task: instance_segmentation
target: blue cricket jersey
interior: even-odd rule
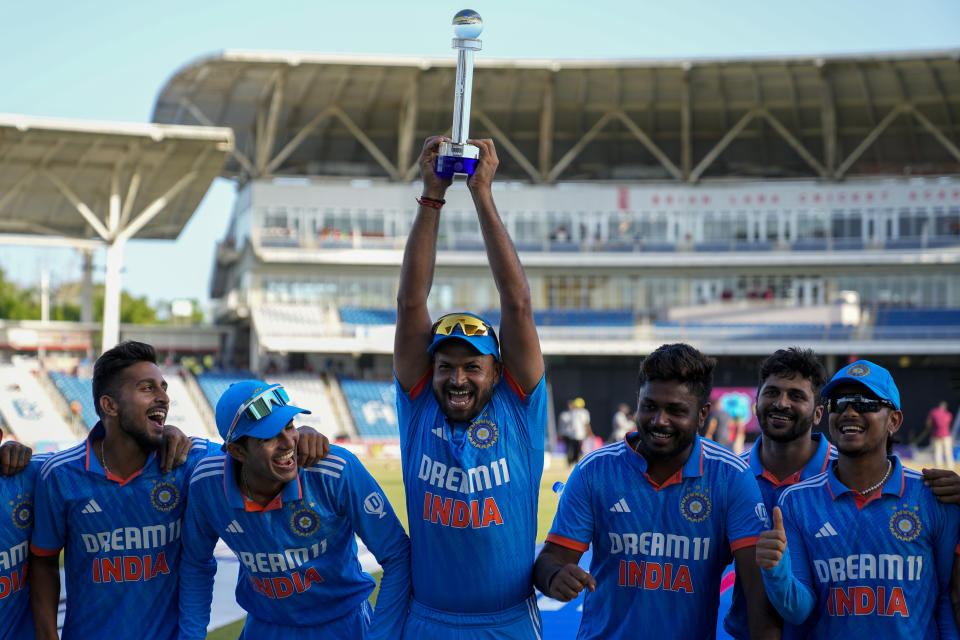
[[[462,613],[482,613],[502,611],[520,604],[532,594],[532,571],[535,554],[539,486],[543,468],[547,394],[544,377],[527,397],[510,375],[505,369],[488,405],[468,424],[449,424],[430,387],[430,372],[408,394],[397,385],[397,398],[406,502],[411,544],[413,596],[421,604],[444,611]]]
[[[241,561],[235,599],[253,618],[268,623],[314,629],[317,638],[325,637],[323,624],[356,611],[373,590],[375,581],[360,568],[356,538],[357,533],[384,569],[369,637],[385,639],[399,637],[405,620],[409,601],[409,541],[379,485],[351,452],[333,445],[329,455],[314,466],[299,470],[298,475],[267,507],[246,500],[237,485],[235,461],[227,454],[214,455],[199,462],[191,480],[184,529],[180,592],[180,638],[206,638],[216,564],[212,554],[218,538],[222,538]]]
[[[836,449],[822,433],[814,433],[810,435],[818,444],[813,456],[803,468],[781,482],[763,467],[759,453],[762,437],[758,437],[751,449],[739,455],[749,465],[760,489],[764,504],[768,515],[777,504],[779,497],[786,488],[825,472],[830,462],[838,457]],[[749,630],[745,595],[740,580],[736,579],[733,587],[732,604],[723,624],[726,632],[739,640],[749,640]],[[803,629],[785,622],[783,633],[784,640],[805,638],[806,634]]]
[[[687,461],[676,474],[657,487],[648,477],[646,459],[631,447],[632,436],[588,454],[577,465],[566,483],[547,542],[583,552],[594,546],[590,570],[597,583],[596,592],[586,592],[578,638],[607,640],[642,636],[691,639],[715,639],[720,580],[731,551],[753,546],[767,524],[759,490],[745,462],[715,442],[697,437]]]
[[[34,455],[26,468],[21,472],[8,477],[0,477],[0,503],[4,506],[2,519],[0,523],[0,621],[0,640],[18,640],[34,637],[34,628],[27,581],[27,564],[30,538],[34,521],[33,503],[35,479],[42,464],[50,455]]]
[[[772,603],[786,620],[796,623],[808,618],[811,639],[837,639],[855,632],[865,638],[937,639],[959,637],[949,600],[949,586],[960,521],[960,506],[941,504],[924,484],[920,473],[904,468],[897,457],[891,456],[893,471],[881,490],[866,500],[840,483],[831,464],[827,472],[784,491],[780,498],[789,550],[775,569],[763,571],[765,587]]]
[[[195,464],[211,449],[220,448],[196,437],[185,464],[162,474],[156,454],[151,452],[143,469],[125,480],[106,472],[91,449],[90,440],[104,437],[104,427],[98,422],[85,442],[50,457],[42,466],[37,479],[35,495],[35,525],[30,550],[37,555],[54,555],[63,547],[67,603],[62,638],[108,638],[112,640],[175,639],[177,631],[177,584],[182,524],[188,479]]]

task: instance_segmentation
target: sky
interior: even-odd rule
[[[366,0],[305,2],[286,0],[167,0],[163,2],[127,2],[101,0],[16,2],[0,0],[4,7],[0,57],[0,113],[149,123],[157,94],[170,76],[193,59],[226,49],[282,50],[333,53],[452,57],[450,20],[457,9],[472,8],[484,19],[483,55],[495,58],[618,58],[661,59],[882,52],[960,49],[960,0],[876,0],[736,1],[702,0],[569,2],[561,0],[443,2]],[[131,241],[125,252],[124,290],[153,301],[192,298],[207,302],[214,243],[224,235],[235,195],[233,183],[218,178],[177,241]],[[35,250],[0,245],[0,264],[8,278],[36,287],[42,269],[49,268],[52,285],[79,279],[81,258],[70,250]],[[102,280],[104,252],[95,256],[96,279]]]

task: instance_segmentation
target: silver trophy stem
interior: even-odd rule
[[[473,65],[473,50],[460,48],[458,52],[457,68],[454,103],[452,133],[451,138],[459,144],[465,144],[469,136],[469,128],[471,108]]]

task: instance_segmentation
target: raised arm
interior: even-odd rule
[[[431,288],[436,258],[436,247],[441,209],[420,205],[405,246],[397,298],[397,321],[394,352],[394,372],[403,391],[409,391],[427,371],[430,361],[430,356],[427,351],[430,341],[431,321],[427,306],[427,299]],[[439,143],[450,139],[434,135],[425,141],[419,160],[423,185],[423,197],[442,201],[451,181],[435,175],[434,169]]]
[[[501,311],[500,337],[502,362],[525,392],[531,392],[544,375],[544,364],[534,320],[529,286],[517,253],[496,208],[492,194],[492,182],[499,162],[493,141],[489,139],[469,140],[481,149],[480,158],[474,174],[467,183],[475,204],[488,259],[499,294]]]

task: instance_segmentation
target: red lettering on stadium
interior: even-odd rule
[[[9,574],[4,576],[0,576],[0,599],[3,599],[21,590],[26,586],[27,564],[25,562],[20,570],[15,570]]]
[[[315,583],[322,583],[323,579],[314,567],[310,567],[304,572],[296,571],[289,575],[292,577],[282,576],[271,578],[258,578],[250,576],[254,589],[261,595],[271,598],[286,598],[296,593],[301,593],[307,590]]]
[[[658,563],[646,561],[632,561],[621,560],[619,567],[619,586],[640,588],[646,590],[660,590],[690,593],[694,593],[689,567],[685,565],[680,565],[676,567],[671,563]]]
[[[909,617],[909,613],[904,594],[901,587],[893,587],[890,592],[890,598],[886,598],[886,587],[880,587],[874,588],[863,586],[844,588],[831,588],[828,593],[827,607],[829,615],[840,617],[851,615],[857,616],[866,615],[894,616]]]
[[[140,556],[117,556],[106,558],[93,558],[93,583],[99,583],[143,581],[148,581],[160,574],[169,574],[170,570],[167,564],[164,552],[160,552],[155,556],[148,555]]]
[[[478,500],[467,501],[450,498],[446,498],[426,492],[425,495],[423,517],[425,521],[455,528],[482,528],[492,525],[502,525],[503,521],[500,511],[493,497],[486,497],[482,503]]]

